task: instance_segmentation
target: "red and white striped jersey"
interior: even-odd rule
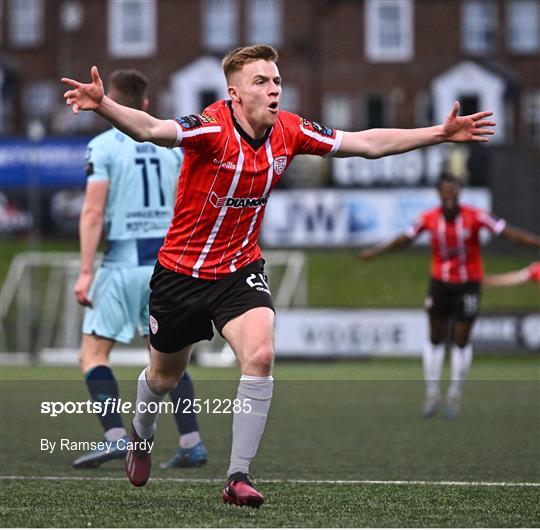
[[[499,234],[506,228],[506,222],[501,219],[497,219],[483,210],[462,204],[455,219],[451,221],[446,220],[440,207],[433,208],[421,214],[415,224],[406,231],[406,235],[413,240],[422,232],[427,230],[430,234],[432,251],[431,272],[432,277],[443,282],[456,283],[462,283],[474,281],[481,281],[483,277],[483,267],[479,236],[480,228],[486,228],[495,234]]]
[[[277,120],[262,141],[254,141],[235,123],[229,101],[221,100],[208,107],[203,113],[177,118],[177,145],[184,147],[184,156],[173,220],[158,256],[161,265],[171,270],[198,278],[212,280],[221,278],[261,258],[261,252],[257,242],[266,205],[271,191],[293,158],[298,154],[333,155],[339,148],[343,133],[304,119],[293,113],[280,111]]]
[[[529,281],[540,282],[540,261],[532,263],[527,269]]]

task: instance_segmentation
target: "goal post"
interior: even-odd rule
[[[79,254],[75,252],[38,252],[31,251],[18,254],[12,261],[0,292],[0,349],[8,359],[16,352],[29,354],[34,361],[45,360],[50,353],[55,360],[61,358],[63,351],[76,364],[77,356],[73,354],[80,348],[81,331],[84,309],[77,303],[73,290],[79,271]],[[306,306],[308,293],[306,257],[302,251],[272,251],[264,252],[266,273],[276,308],[302,307]],[[205,341],[198,344],[196,350],[198,361],[203,364],[229,364],[234,357],[217,331],[215,338],[209,343]],[[100,262],[101,256],[97,256],[96,262]],[[145,345],[140,343],[141,352]]]

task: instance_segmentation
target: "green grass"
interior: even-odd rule
[[[349,250],[307,251],[308,287],[308,305],[315,307],[375,308],[422,308],[428,283],[430,255],[428,251],[414,249],[383,256],[372,262],[363,262],[358,259],[358,252]],[[540,300],[538,288],[532,284],[507,289],[495,288],[484,288],[482,305],[483,311],[539,310]],[[533,261],[534,255],[529,258],[520,255],[498,254],[485,253],[485,269],[490,272],[502,272],[521,268]],[[0,254],[0,285],[3,280],[13,256],[28,249],[28,243],[21,240],[9,240],[2,243]],[[34,250],[51,251],[78,251],[77,241],[63,240],[44,240],[39,243]]]
[[[309,304],[314,307],[409,308],[421,308],[426,295],[429,279],[430,256],[428,251],[414,249],[381,256],[376,260],[364,263],[358,259],[358,254],[350,251],[319,251],[309,252]],[[484,288],[482,298],[482,310],[487,311],[538,310],[540,306],[539,290],[534,284],[510,288]],[[485,270],[492,273],[508,271],[523,268],[535,259],[533,255],[528,259],[518,255],[498,254],[485,254]]]
[[[419,416],[423,390],[418,360],[354,361],[327,363],[278,363],[275,370],[276,386],[267,429],[252,471],[268,501],[259,511],[224,506],[219,498],[230,449],[230,415],[201,414],[198,421],[211,458],[204,468],[193,470],[162,470],[155,466],[150,483],[143,489],[132,488],[123,478],[122,462],[111,462],[95,470],[74,470],[70,464],[79,452],[57,451],[50,455],[39,451],[40,439],[96,440],[100,432],[96,418],[86,415],[66,415],[53,418],[39,413],[41,401],[87,400],[86,391],[75,368],[3,368],[1,398],[2,432],[0,449],[2,476],[38,476],[87,477],[92,480],[2,480],[0,513],[4,526],[267,527],[295,526],[310,527],[425,527],[537,527],[540,522],[540,487],[526,487],[419,484],[346,484],[314,483],[318,480],[449,481],[484,482],[540,482],[540,384],[538,355],[516,358],[477,358],[466,388],[463,415],[455,422],[438,417],[427,421]],[[191,370],[200,399],[234,397],[238,374],[236,369],[209,369],[194,366]],[[177,434],[171,417],[160,417],[153,459],[158,464],[175,451]],[[138,368],[116,369],[123,399],[133,399]],[[310,481],[304,485],[289,481],[300,479]]]

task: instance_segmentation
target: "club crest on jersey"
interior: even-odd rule
[[[226,197],[220,197],[213,191],[210,197],[210,203],[216,208],[221,208],[225,206],[235,208],[256,208],[260,206],[264,206],[267,202],[267,197],[253,198],[241,198],[225,196]]]
[[[282,175],[286,167],[287,163],[287,157],[285,156],[280,156],[276,158],[275,158],[273,163],[274,167],[274,170],[277,175]]]
[[[151,332],[155,335],[157,333],[158,329],[158,323],[156,319],[151,314],[149,319]]]

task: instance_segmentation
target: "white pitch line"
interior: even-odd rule
[[[540,483],[536,482],[498,482],[476,481],[428,481],[412,480],[408,481],[404,480],[321,480],[299,479],[258,479],[257,483],[288,484],[296,484],[345,485],[392,485],[415,486],[449,486],[472,487],[540,487]],[[127,479],[122,477],[92,477],[70,476],[42,476],[13,475],[9,476],[0,476],[0,480],[31,480],[54,481],[121,481],[127,483]],[[164,477],[157,477],[150,480],[153,482],[173,482],[182,483],[205,484],[224,483],[224,478],[208,478],[208,479]]]

